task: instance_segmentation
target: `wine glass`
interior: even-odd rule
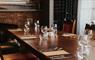
[[[80,37],[79,35],[78,45],[77,54],[78,60],[86,59],[84,60],[86,60],[88,55],[89,55],[89,40],[88,35],[81,35]]]
[[[56,35],[57,33],[57,24],[54,24],[54,28]]]
[[[47,51],[48,49],[48,33],[47,28],[48,30],[47,26],[43,27],[42,25],[41,29],[42,35],[39,35],[40,39],[39,45],[41,46],[41,50],[43,51]]]
[[[30,34],[31,26],[32,22],[33,24],[33,19],[31,18],[27,18],[27,20],[24,25],[24,35],[26,35]]]
[[[50,26],[49,29],[49,33],[48,31],[49,35],[50,43],[50,48],[51,50],[55,50],[55,49],[57,46],[57,33],[56,35],[55,30],[53,26]]]
[[[36,23],[34,23],[35,27],[35,29],[34,30],[36,35],[39,35],[40,31],[40,28],[39,21],[38,19]]]

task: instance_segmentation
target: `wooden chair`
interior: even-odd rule
[[[71,20],[73,21],[65,21],[63,25],[63,32],[66,33],[73,33],[74,35],[76,26],[76,20]]]

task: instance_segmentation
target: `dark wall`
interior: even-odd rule
[[[34,21],[39,19],[40,17],[39,16],[39,12],[35,11],[31,12],[33,11],[2,11],[4,12],[0,12],[0,23],[2,23],[15,24],[19,26],[19,27],[23,27],[24,23],[26,22],[27,18],[33,18]]]
[[[26,18],[31,17],[35,20],[40,20],[40,25],[45,25],[43,26],[48,25],[49,25],[49,0],[32,0],[36,2],[34,3],[37,3],[39,6],[38,10],[39,8],[39,11],[33,11],[35,12],[29,11],[25,11],[27,12],[21,11],[15,11],[11,12],[13,11],[8,12],[10,11],[6,12],[0,12],[0,22],[5,22],[3,23],[9,22],[7,23],[12,23],[20,25],[22,21],[22,24],[24,20],[25,22]],[[71,20],[73,18],[77,19],[77,8],[78,0],[54,0],[54,23],[57,23],[58,24],[58,28],[60,31],[62,27],[64,22],[64,18],[67,18],[67,20]]]
[[[6,9],[4,9],[4,12],[2,8],[0,11],[0,23],[4,23],[13,24],[19,25],[17,26],[22,27],[25,22],[27,19],[28,18],[32,18],[34,22],[35,22],[35,21],[40,19],[39,13],[40,9],[39,11],[40,1],[38,0],[30,0],[30,2],[25,5],[17,5],[17,6],[14,5],[10,5],[6,4],[10,7],[13,6],[13,9],[16,9],[14,12],[14,10],[10,9],[8,11],[6,7]],[[15,8],[19,6],[19,8],[17,8],[17,9]],[[23,12],[22,10],[23,8]],[[21,10],[20,11],[20,9],[21,9]],[[25,10],[24,11],[24,9],[25,9]],[[2,10],[2,11],[1,12],[1,10]],[[12,11],[9,11],[10,10]]]
[[[48,25],[49,25],[49,0],[40,0],[40,22],[41,24],[39,25],[45,25],[43,26]]]

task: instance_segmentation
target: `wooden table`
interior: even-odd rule
[[[37,51],[39,48],[38,43],[39,45],[39,40],[37,36],[33,35],[26,36],[22,34],[25,34],[21,31],[14,31],[16,32],[12,31],[11,32],[13,33],[17,36],[22,39],[28,44],[36,49]],[[67,54],[71,54],[63,50],[58,50],[60,51],[54,51],[42,52],[43,54],[49,57],[51,56],[62,55]],[[37,47],[38,45],[38,49]],[[35,39],[36,39],[36,40],[35,41]],[[35,48],[35,47],[36,47],[37,48]]]
[[[73,55],[75,55],[77,50],[78,44],[78,36],[75,34],[67,33],[63,33],[65,34],[62,34],[60,39],[59,44],[62,48],[63,46],[63,49],[67,51]]]
[[[63,50],[60,50],[56,51],[52,51],[46,52],[42,52],[43,54],[49,57],[54,56],[59,56],[57,55],[61,56],[59,55],[69,54],[69,53]]]
[[[1,30],[0,32],[5,32],[1,35],[5,37],[0,37],[3,39],[1,40],[4,40],[4,38],[7,37],[6,40],[7,38],[7,41],[3,41],[0,42],[0,60],[40,60],[38,59],[43,60],[49,60],[51,59],[47,57],[43,54],[32,47],[24,42],[24,41],[11,32],[10,32],[6,30]],[[10,43],[16,43],[16,45],[12,44],[9,44]],[[7,44],[5,43],[9,43]],[[13,47],[10,47],[11,46]],[[32,57],[34,58],[31,58]]]
[[[19,52],[17,53],[10,54],[4,55],[3,56],[4,60],[38,60],[40,59],[36,59],[38,58],[31,53],[29,52],[20,52],[22,53]]]

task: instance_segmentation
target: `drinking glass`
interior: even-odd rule
[[[48,49],[48,33],[47,29],[48,29],[46,25],[45,27],[41,27],[41,30],[42,34],[38,37],[40,37],[40,41],[39,44],[41,48],[42,51],[47,51]]]
[[[26,23],[25,25],[24,30],[24,34],[26,37],[29,33],[30,29],[28,25]]]
[[[31,25],[33,20],[32,18],[27,18],[27,20],[24,25],[24,35],[28,35],[30,32]]]
[[[77,53],[78,60],[83,60],[81,59],[87,60],[87,58],[89,54],[89,48],[90,50],[89,43],[89,37],[88,36],[90,35],[83,35],[79,36],[78,44]]]
[[[35,30],[35,34],[39,35],[40,31],[40,28],[39,21],[38,19],[36,23],[34,23],[35,27],[34,32]]]
[[[57,33],[57,24],[54,24],[54,28],[56,35]]]

